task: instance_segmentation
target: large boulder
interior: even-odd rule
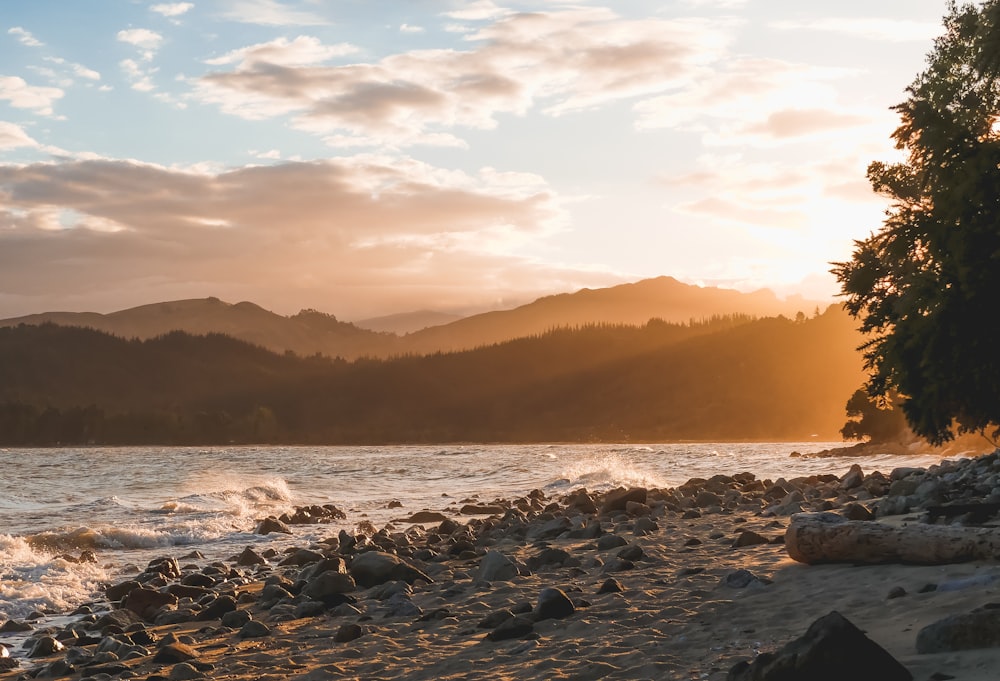
[[[178,598],[172,594],[145,588],[137,588],[129,592],[122,602],[122,607],[134,613],[147,621],[151,621],[159,609],[163,607],[177,604]]]
[[[647,489],[637,487],[635,488],[620,488],[610,491],[606,494],[600,509],[600,513],[607,513],[615,511],[624,511],[628,502],[646,503],[647,499]]]
[[[792,641],[774,653],[764,652],[751,662],[740,662],[731,669],[727,677],[728,681],[853,681],[912,681],[912,674],[887,652],[841,615],[834,611],[812,623],[804,635]]]
[[[357,584],[366,588],[378,585],[394,580],[402,580],[412,585],[417,579],[422,579],[429,583],[434,582],[432,578],[411,564],[394,555],[376,551],[372,551],[358,554],[352,561],[350,567],[350,573]]]

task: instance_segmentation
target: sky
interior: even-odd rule
[[[897,159],[890,136],[899,119],[889,107],[902,101],[940,30],[946,0],[815,3],[787,0],[694,0],[590,2],[477,0],[190,0],[6,1],[0,10],[0,318],[54,310],[107,312],[159,301],[215,296],[232,303],[248,300],[285,315],[309,307],[349,320],[420,309],[465,313],[513,306],[544,295],[668,275],[689,283],[832,299],[838,288],[828,269],[881,224],[888,203],[871,192],[864,174],[870,161]]]

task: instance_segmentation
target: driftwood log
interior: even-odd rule
[[[845,562],[867,564],[887,563],[942,564],[1000,558],[1000,528],[983,528],[933,525],[916,523],[903,526],[896,526],[874,521],[850,521],[836,513],[800,513],[792,516],[785,537],[785,545],[790,558],[808,564]]]

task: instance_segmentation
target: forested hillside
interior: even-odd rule
[[[701,440],[838,438],[845,402],[863,380],[857,336],[845,312],[832,308],[811,319],[719,317],[700,323],[676,324],[654,320],[642,326],[596,325],[562,329],[469,351],[356,362],[276,353],[222,335],[192,336],[179,332],[148,340],[126,340],[88,329],[43,325],[0,328],[0,445],[119,443],[205,444],[235,442],[344,443],[479,441]]]

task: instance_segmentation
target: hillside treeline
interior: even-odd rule
[[[301,443],[332,444],[456,442],[635,441],[838,438],[845,401],[863,380],[857,336],[846,314],[834,307],[810,319],[719,317],[683,325],[654,320],[643,326],[595,325],[563,329],[464,352],[353,361],[275,353],[222,335],[194,336],[179,332],[147,340],[126,340],[89,329],[49,325],[0,328],[0,445]]]

